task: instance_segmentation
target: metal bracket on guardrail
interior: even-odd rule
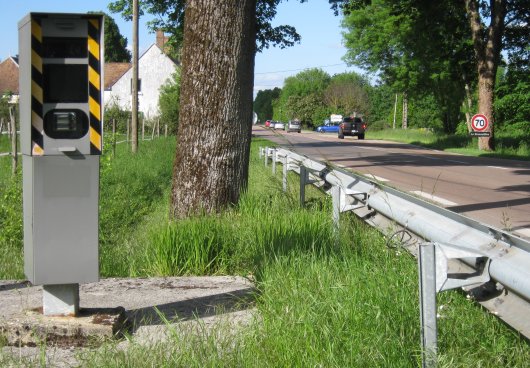
[[[359,195],[363,197],[363,201],[365,201],[367,197],[367,193],[359,192],[345,189],[337,185],[333,185],[331,189],[332,203],[332,217],[335,229],[338,230],[340,221],[340,213],[345,212],[352,211],[367,206],[363,203],[359,204],[350,204],[347,195]]]
[[[441,291],[488,282],[490,280],[489,267],[491,260],[483,254],[474,250],[454,245],[435,243],[420,244],[418,257],[420,298],[420,311],[422,346],[422,368],[434,368],[437,364],[437,311],[436,294]],[[449,272],[449,259],[476,258],[476,265],[482,265],[473,273]]]
[[[311,173],[315,171],[309,169],[306,167],[300,164],[300,206],[303,207],[305,206],[305,189],[306,185],[308,185],[316,183],[321,180],[314,179],[310,179],[309,176],[310,172]]]

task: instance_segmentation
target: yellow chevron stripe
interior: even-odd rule
[[[43,129],[43,121],[33,110],[31,113],[31,120],[32,126],[36,128],[38,131],[42,133]]]
[[[31,31],[33,36],[40,42],[42,42],[42,30],[40,25],[34,20],[31,23]]]
[[[32,142],[33,146],[32,151],[32,155],[40,156],[43,155],[44,152],[42,148],[34,142]]]
[[[89,66],[89,80],[91,84],[95,86],[99,91],[100,89],[100,77],[99,73],[95,71],[92,67]]]
[[[91,97],[89,97],[89,109],[92,114],[96,119],[100,121],[101,120],[100,104]]]
[[[90,141],[97,149],[101,151],[101,135],[91,127],[90,130]]]
[[[43,91],[41,87],[42,86],[40,86],[32,80],[32,87],[31,92],[33,97],[37,99],[42,105],[43,102]]]
[[[33,49],[31,52],[31,60],[32,66],[36,68],[41,74],[42,72],[42,60],[41,56],[37,54]]]
[[[93,39],[89,37],[88,40],[88,48],[90,53],[98,60],[100,59],[99,54],[99,46],[98,42]]]
[[[88,20],[90,21],[88,22],[92,23],[93,26],[97,29],[99,29],[99,23],[98,19],[92,18]]]

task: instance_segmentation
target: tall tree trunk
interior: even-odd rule
[[[462,76],[464,84],[465,94],[465,99],[463,103],[465,112],[467,129],[468,129],[468,133],[472,131],[471,122],[471,112],[473,105],[471,90],[471,88],[466,75],[463,71]]]
[[[131,109],[132,114],[131,119],[131,123],[132,135],[131,140],[132,142],[131,147],[132,153],[137,153],[138,149],[138,98],[139,56],[139,33],[138,29],[139,25],[139,5],[138,0],[133,0],[133,37],[132,35],[133,43],[133,58],[131,88],[131,96],[132,100]]]
[[[502,37],[504,30],[504,20],[506,13],[506,0],[490,0],[490,24],[487,29],[482,24],[478,1],[476,0],[466,0],[466,8],[470,23],[472,37],[477,60],[478,72],[478,113],[485,115],[488,119],[489,123],[488,127],[485,131],[490,132],[490,137],[479,137],[478,149],[490,151],[494,149],[494,121],[493,108],[495,81],[497,69],[499,63],[502,46]]]
[[[174,163],[171,213],[176,219],[203,212],[214,213],[239,200],[240,192],[247,186],[252,117],[252,100],[255,46],[255,16],[256,0],[190,0],[186,3],[184,36],[179,124],[178,129],[178,146]]]
[[[407,94],[405,93],[403,93],[403,100],[402,119],[402,129],[407,129],[408,127],[408,103]]]

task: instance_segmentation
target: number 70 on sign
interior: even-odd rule
[[[489,124],[486,116],[482,114],[476,114],[472,117],[471,122],[471,124],[474,131],[483,131],[487,129]]]

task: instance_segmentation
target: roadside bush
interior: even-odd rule
[[[20,170],[15,177],[6,180],[4,188],[0,188],[0,248],[0,279],[18,279],[24,277],[22,264],[23,264],[22,252],[23,244],[23,228],[22,205],[22,195],[21,174]]]

